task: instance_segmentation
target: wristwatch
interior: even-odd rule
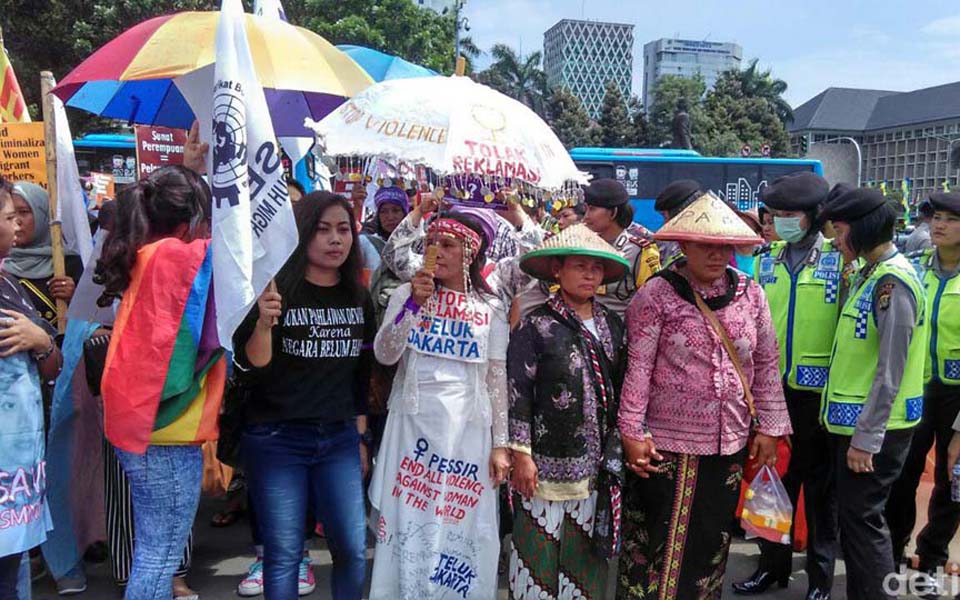
[[[373,434],[369,428],[360,433],[360,442],[367,446],[371,446],[373,442]]]

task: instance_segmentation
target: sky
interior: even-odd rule
[[[795,108],[831,86],[906,91],[960,80],[960,2],[933,0],[794,0],[786,3],[780,0],[699,0],[467,0],[463,14],[469,21],[469,37],[485,52],[496,43],[504,43],[527,54],[542,49],[544,31],[563,18],[618,22],[634,24],[633,94],[642,95],[643,44],[664,37],[739,43],[742,47],[744,63],[753,58],[789,84],[786,98]],[[488,53],[479,60],[481,68],[491,63]]]

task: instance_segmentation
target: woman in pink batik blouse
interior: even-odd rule
[[[756,282],[728,266],[737,246],[761,244],[760,238],[722,201],[707,192],[656,233],[655,239],[680,242],[684,256],[641,287],[627,311],[628,365],[619,412],[619,427],[623,438],[625,463],[628,469],[623,502],[623,539],[617,597],[623,599],[699,600],[720,598],[731,536],[731,526],[740,491],[743,465],[748,455],[772,466],[776,459],[777,437],[791,432],[780,379],[776,336],[766,298]],[[726,348],[734,348],[735,361]]]

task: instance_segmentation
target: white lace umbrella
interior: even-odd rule
[[[376,158],[425,166],[442,175],[470,175],[490,179],[520,180],[543,189],[558,189],[570,182],[585,183],[587,175],[578,170],[562,144],[547,124],[525,105],[466,77],[455,76],[389,80],[376,84],[353,97],[319,122],[307,120],[306,125],[317,133],[319,143],[326,155]]]

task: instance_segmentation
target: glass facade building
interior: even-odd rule
[[[562,86],[570,90],[581,102],[592,119],[599,119],[607,82],[611,80],[616,82],[625,99],[629,99],[632,93],[633,51],[633,25],[613,23],[563,19],[544,33],[544,68],[550,87]]]

